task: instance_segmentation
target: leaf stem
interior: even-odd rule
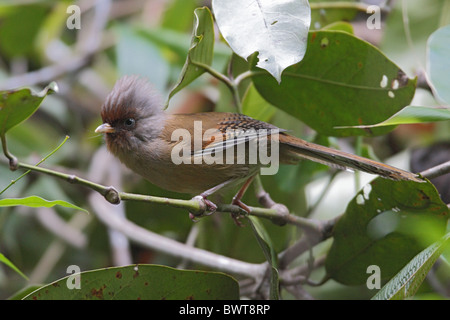
[[[206,64],[200,62],[192,61],[191,60],[191,64],[201,68],[203,69],[211,75],[221,81],[225,84],[232,90],[233,90],[234,86],[233,82],[227,77],[221,73],[213,69],[213,68]]]
[[[1,139],[3,152],[6,157],[8,158],[9,162],[9,166],[12,171],[16,170],[17,168],[17,163],[18,161],[16,157],[10,153],[7,147],[7,145],[6,138],[4,134],[1,134]]]
[[[198,67],[202,68],[211,75],[217,79],[221,81],[229,88],[232,93],[234,101],[239,113],[242,113],[242,105],[240,100],[238,87],[240,82],[242,79],[238,81],[230,79],[230,78],[213,69],[213,68],[208,65],[201,63],[193,61],[191,61],[192,64]]]

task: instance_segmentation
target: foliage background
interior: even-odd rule
[[[98,149],[103,147],[102,137],[93,132],[101,122],[99,112],[102,102],[120,74],[137,73],[147,76],[165,96],[178,78],[185,61],[191,37],[194,9],[210,2],[197,0],[130,0],[112,1],[110,16],[95,16],[91,1],[76,1],[82,11],[82,26],[79,31],[66,28],[67,9],[74,1],[32,1],[6,1],[0,5],[0,86],[1,90],[23,86],[32,86],[39,90],[53,80],[57,81],[61,92],[47,97],[37,112],[23,125],[17,126],[8,133],[8,144],[12,154],[33,164],[50,152],[69,134],[70,140],[44,164],[95,180],[95,173],[106,163],[116,169],[108,173],[113,185],[129,192],[188,199],[186,195],[170,193],[141,180]],[[59,208],[53,209],[0,208],[0,251],[30,278],[28,282],[0,263],[0,298],[6,298],[30,283],[47,283],[65,276],[68,265],[79,265],[82,271],[110,266],[146,263],[202,269],[202,265],[193,265],[135,243],[109,229],[93,214],[88,215]],[[327,15],[313,10],[313,30],[340,19],[352,21],[356,35],[376,45],[411,77],[418,75],[421,82],[426,62],[426,40],[438,27],[450,23],[450,9],[447,1],[409,0],[408,4],[409,36],[404,31],[405,16],[400,1],[391,1],[392,11],[382,14],[383,21],[381,30],[369,30],[365,27],[367,15],[349,10],[337,11]],[[237,228],[227,215],[215,215],[194,225],[184,210],[138,202],[125,202],[119,213],[143,227],[170,238],[185,242],[195,235],[195,246],[237,259],[257,263],[266,261],[250,227]],[[342,213],[358,188],[370,179],[362,174],[355,179],[352,174],[340,173],[334,180],[327,195],[312,212],[308,211],[321,193],[331,174],[322,167],[305,163],[303,167],[282,167],[278,175],[264,178],[263,183],[273,199],[288,206],[291,211],[301,216],[330,219]],[[409,165],[409,150],[448,140],[449,128],[447,121],[428,124],[404,125],[384,136],[364,139],[362,146],[367,154],[373,152],[383,160],[395,155],[390,161],[403,167]],[[230,93],[225,86],[210,76],[202,76],[172,98],[168,112],[235,111]],[[4,193],[2,198],[38,195],[48,199],[63,199],[88,209],[88,189],[38,174],[31,173]],[[374,292],[363,286],[345,286],[331,280],[319,287],[305,287],[304,298],[331,299],[359,299],[372,297]],[[278,109],[271,108],[262,117],[304,139],[314,139],[314,132],[298,120]],[[419,294],[436,298],[449,295],[450,272],[448,265],[438,264]],[[299,230],[292,226],[281,227],[264,222],[277,252],[283,250],[297,238]],[[217,43],[213,65],[216,70],[225,71],[231,51],[225,44]],[[428,90],[418,86],[413,105],[439,105]],[[0,166],[0,188],[4,187],[19,174],[10,171],[4,160]],[[314,248],[314,255],[318,260],[330,246],[329,240]],[[319,265],[312,274],[312,279],[319,280],[324,276],[323,266]],[[356,139],[346,138],[338,142],[352,149]],[[258,205],[250,191],[244,200],[251,205]],[[62,228],[62,221],[70,222],[70,232]],[[448,159],[448,146],[443,157]],[[93,155],[100,157],[98,161],[93,161]],[[370,1],[378,5],[382,1]]]

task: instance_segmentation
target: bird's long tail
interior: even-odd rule
[[[421,179],[416,174],[387,165],[376,161],[337,150],[308,142],[296,137],[283,133],[282,132],[279,136],[281,151],[292,160],[304,158],[330,166],[341,169],[353,169],[377,175],[394,180],[403,180],[419,182],[425,182]]]

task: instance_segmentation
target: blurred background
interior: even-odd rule
[[[42,165],[129,192],[186,199],[190,197],[161,190],[140,179],[111,158],[104,148],[103,137],[93,132],[101,122],[100,109],[103,101],[117,79],[123,74],[139,74],[148,78],[165,99],[180,75],[190,44],[195,8],[210,5],[210,1],[190,0],[101,0],[93,1],[1,0],[0,5],[0,91],[27,86],[39,91],[54,80],[58,83],[59,92],[45,98],[40,108],[30,119],[8,132],[7,137],[9,150],[23,162],[34,164],[54,149],[68,135],[71,139]],[[68,265],[78,265],[83,270],[138,263],[149,263],[200,268],[204,266],[186,264],[173,257],[133,241],[107,227],[103,221],[109,217],[63,209],[35,209],[15,207],[0,209],[0,251],[31,279],[29,283],[4,265],[0,263],[0,298],[4,299],[30,283],[47,283],[66,276]],[[425,68],[426,40],[439,26],[450,22],[449,0],[408,0],[407,14],[399,1],[372,1],[365,2],[383,6],[381,29],[368,30],[366,26],[367,14],[354,10],[314,10],[311,29],[317,29],[339,20],[351,21],[356,35],[376,45],[411,77],[420,76],[414,104],[430,106],[438,105],[422,80]],[[138,225],[159,234],[182,242],[193,241],[197,247],[249,262],[264,262],[264,257],[249,228],[237,228],[228,215],[215,215],[194,225],[185,211],[169,207],[128,201],[120,206],[111,206],[108,214],[124,215]],[[310,214],[320,218],[331,218],[343,212],[345,206],[355,193],[355,179],[351,174],[343,173],[334,178],[326,198],[314,206],[334,173],[321,166],[305,162],[304,166],[282,167],[278,175],[264,177],[263,182],[273,199],[288,206],[291,211],[303,216]],[[426,147],[445,140],[449,133],[448,123],[442,123],[401,126],[387,136],[364,139],[367,154],[374,152],[381,159],[391,158],[393,164],[410,162],[410,150]],[[173,97],[167,112],[236,111],[230,93],[226,87],[210,76],[205,74]],[[31,173],[1,194],[1,198],[37,195],[49,200],[62,199],[91,211],[88,189],[36,173]],[[349,288],[333,283],[312,290],[315,298],[370,298],[374,294],[363,287]],[[327,137],[318,137],[299,121],[277,109],[269,117],[269,121],[308,140],[325,141]],[[280,227],[265,223],[276,248],[279,252],[298,238],[298,230],[291,226]],[[214,69],[225,72],[232,52],[216,33],[217,40],[213,65]],[[0,190],[21,174],[10,171],[5,158],[0,161]],[[424,168],[429,164],[422,151],[414,165]],[[317,257],[329,247],[328,241],[314,249]],[[345,139],[339,143],[351,151],[353,139]],[[448,159],[449,147],[442,143],[442,159]],[[250,205],[258,204],[250,191],[245,200]],[[448,192],[448,183],[444,182],[442,193]],[[361,184],[369,179],[362,175]]]

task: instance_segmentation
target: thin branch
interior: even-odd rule
[[[315,233],[309,233],[307,237],[303,237],[290,247],[288,248],[279,255],[279,263],[280,269],[284,269],[293,261],[302,254],[309,250],[317,244],[331,237],[333,228],[339,217],[324,221],[320,221],[321,228],[317,229]]]
[[[19,162],[17,166],[18,169],[25,169],[49,175],[61,179],[70,183],[82,185],[91,189],[99,193],[109,202],[113,204],[119,204],[121,200],[128,201],[140,201],[163,205],[169,205],[173,207],[184,209],[198,217],[204,216],[207,212],[206,204],[202,201],[195,198],[188,200],[129,193],[117,191],[115,187],[101,185],[74,175],[67,174],[42,167],[33,166],[25,163]],[[251,215],[267,219],[277,224],[281,225],[286,223],[313,230],[320,230],[322,227],[322,222],[320,221],[303,218],[285,212],[276,207],[269,208],[249,207],[251,210]],[[229,204],[218,204],[217,212],[222,212],[238,214],[244,214],[243,209],[238,206]]]
[[[448,161],[443,163],[423,171],[419,174],[425,178],[430,179],[450,173],[450,161]]]

